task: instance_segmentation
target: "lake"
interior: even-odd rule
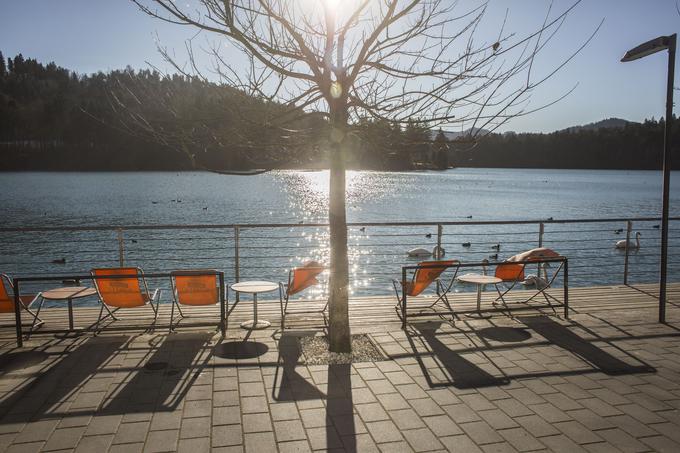
[[[51,226],[102,226],[283,223],[325,223],[327,218],[328,171],[282,171],[253,176],[228,176],[202,172],[79,173],[0,173],[2,227]],[[438,172],[385,172],[349,171],[347,181],[347,213],[349,222],[424,222],[652,217],[661,216],[661,172],[635,171],[492,169],[464,168]],[[0,247],[0,271],[14,274],[83,272],[97,266],[115,266],[119,252],[114,231],[5,233]],[[129,230],[124,232],[125,264],[138,265],[149,271],[193,267],[225,269],[228,281],[234,278],[234,233],[232,229],[183,230]],[[350,228],[350,253],[353,295],[389,294],[391,277],[397,277],[401,265],[418,263],[406,257],[406,250],[416,247],[432,248],[436,244],[437,226],[399,227],[367,227],[363,231],[356,227]],[[588,224],[547,224],[543,243],[570,257],[571,285],[622,283],[623,252],[614,249],[615,241],[625,238],[625,222]],[[327,261],[327,229],[305,226],[297,228],[244,229],[239,234],[241,278],[285,280],[287,269],[309,258]],[[445,227],[442,239],[447,257],[465,260],[495,259],[493,245],[500,243],[499,260],[538,245],[538,225],[507,225],[495,226],[463,225]],[[641,248],[630,256],[632,281],[655,281],[658,273],[659,222],[636,223],[633,230],[642,232]],[[679,280],[680,263],[675,260],[680,239],[680,222],[671,222],[670,279]],[[680,186],[671,186],[671,216],[680,216]],[[64,264],[51,262],[64,259]]]

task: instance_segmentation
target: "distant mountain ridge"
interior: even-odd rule
[[[641,124],[636,122],[631,121],[614,117],[583,125],[577,125],[554,131],[557,132],[573,132],[585,130],[614,129],[618,129],[623,128],[627,125],[632,124]],[[453,131],[443,131],[445,136],[449,141],[458,139],[462,137],[479,136],[487,135],[490,131],[479,128],[470,128],[459,132]],[[431,130],[431,136],[433,140],[436,137],[439,131],[438,129],[434,130]],[[517,134],[513,131],[508,131],[504,134]],[[527,132],[535,134],[538,132]]]
[[[557,131],[558,132],[573,132],[583,130],[615,129],[619,128],[623,128],[629,124],[640,124],[638,123],[619,118],[614,117],[601,120],[596,122],[583,125],[574,126]]]

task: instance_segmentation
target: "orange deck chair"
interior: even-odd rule
[[[288,311],[288,305],[291,296],[297,294],[310,287],[320,283],[317,277],[326,269],[323,265],[315,261],[309,261],[300,267],[294,268],[289,271],[287,285],[280,281],[279,286],[281,310],[281,330],[285,331],[285,317],[289,314],[297,314],[320,313],[324,314],[328,306],[328,300],[321,310],[302,310]]]
[[[455,281],[459,268],[460,261],[456,260],[440,260],[436,261],[425,261],[418,263],[418,266],[428,266],[416,269],[410,281],[401,282],[393,278],[393,284],[398,302],[395,308],[400,317],[402,312],[403,294],[409,297],[414,297],[419,295],[434,282],[437,282],[436,289],[437,297],[433,303],[426,308],[433,308],[437,303],[442,302],[449,311],[453,314],[453,310],[448,299],[447,294]],[[444,271],[451,267],[455,267],[454,273],[450,281],[446,284],[440,281],[439,277]]]
[[[15,307],[14,290],[11,278],[5,274],[0,274],[0,313],[15,313]],[[38,311],[34,313],[29,307],[42,296],[39,292],[36,296],[21,295],[19,296],[21,308],[31,315],[33,320],[29,332],[29,336],[34,328],[41,326],[44,322],[38,317],[40,309],[38,306]]]
[[[110,316],[114,320],[118,320],[113,314],[120,309],[143,307],[148,305],[154,313],[154,319],[153,324],[155,324],[158,314],[158,307],[160,300],[161,290],[157,288],[151,296],[142,269],[135,267],[127,267],[125,268],[108,268],[92,269],[91,273],[101,304],[100,314],[95,326],[99,325],[102,321]],[[104,309],[109,313],[102,318]],[[143,286],[140,286],[140,280]]]
[[[549,263],[544,263],[540,260],[554,258],[561,258],[561,255],[552,249],[542,247],[533,249],[520,253],[509,258],[504,263],[497,265],[495,276],[499,278],[509,285],[502,293],[498,285],[495,285],[499,295],[494,302],[501,300],[505,306],[504,296],[519,283],[525,283],[527,279],[525,272],[527,264],[534,262],[538,264],[538,278],[534,277],[534,283],[536,286],[537,292],[523,302],[525,303],[530,301],[541,293],[549,305],[551,303],[549,298],[556,299],[545,291],[550,288],[555,279],[564,265],[563,261],[550,278],[546,269],[550,267]],[[539,277],[542,271],[544,277]]]
[[[180,317],[184,318],[185,316],[181,309],[180,305],[189,306],[203,306],[214,305],[220,303],[220,322],[219,329],[224,333],[225,326],[224,323],[224,305],[221,297],[219,283],[218,272],[214,270],[209,270],[180,270],[171,272],[171,278],[173,297],[173,301],[171,309],[170,331],[174,330],[174,309],[176,305]]]

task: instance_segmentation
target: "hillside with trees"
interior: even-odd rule
[[[182,75],[164,76],[155,71],[125,69],[83,76],[52,63],[44,64],[21,55],[6,59],[0,54],[0,170],[61,170],[78,171],[101,170],[185,170],[194,168],[239,171],[257,168],[328,168],[327,122],[297,109],[265,101],[225,86]],[[486,134],[473,141],[467,134],[429,130],[415,120],[403,127],[381,120],[365,121],[352,125],[348,168],[382,170],[463,167],[636,169],[660,169],[664,121],[651,119],[641,124],[617,120],[610,120],[547,134],[525,133]],[[680,168],[680,155],[677,144],[680,139],[680,124],[673,122],[673,168]],[[271,118],[296,115],[287,128],[270,127]]]

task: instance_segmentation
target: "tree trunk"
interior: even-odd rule
[[[341,114],[332,115],[332,123],[331,140],[333,147],[330,159],[329,208],[330,240],[330,301],[329,340],[331,352],[351,352],[350,332],[348,310],[348,290],[349,280],[347,238],[346,209],[345,203],[346,193],[345,166],[345,148],[346,114]]]

